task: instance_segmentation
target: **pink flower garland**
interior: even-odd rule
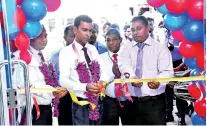
[[[48,63],[50,64],[48,65],[45,63],[41,63],[43,64],[39,67],[41,71],[44,76],[46,84],[51,86],[53,87],[57,87],[59,86],[58,81],[58,77],[54,69],[54,67],[52,63]],[[59,112],[58,107],[60,100],[58,97],[55,97],[53,101],[54,109],[53,113],[55,117],[58,117],[59,116]]]
[[[95,83],[99,81],[100,77],[100,66],[98,62],[94,61],[92,61],[89,67],[89,70],[88,70],[86,65],[85,62],[82,62],[78,63],[77,68],[76,68],[79,78],[80,82],[85,83],[91,83],[91,82]],[[100,117],[98,105],[98,99],[99,97],[89,92],[85,92],[84,94],[88,97],[88,101],[96,105],[96,108],[92,110],[91,106],[90,105],[89,118],[91,120],[98,120]],[[90,69],[90,73],[89,71]]]

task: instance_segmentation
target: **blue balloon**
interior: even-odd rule
[[[41,34],[42,30],[42,24],[41,26],[40,22],[36,22],[28,21],[27,22],[24,28],[23,27],[23,31],[30,37],[28,38],[32,39],[36,38]]]
[[[10,40],[14,40],[19,32],[20,31],[18,27],[15,25],[17,24],[11,23],[8,22],[8,25],[9,37]]]
[[[191,76],[200,76],[200,74],[198,74],[198,71],[194,69],[195,70],[191,70],[190,75]],[[198,81],[199,85],[202,86],[203,84],[203,82],[202,81]],[[196,81],[192,81],[193,84],[196,85]]]
[[[45,16],[47,12],[47,8],[45,2],[44,4],[44,0],[23,0],[22,5],[21,3],[21,7],[25,14],[27,18],[27,20],[34,21],[34,22],[42,20]]]
[[[182,30],[185,37],[188,41],[193,42],[198,42],[203,40],[204,32],[203,22],[202,21],[198,21],[192,20],[193,21],[189,21],[183,28],[183,30]]]
[[[206,119],[199,116],[194,112],[191,117],[192,121],[192,124],[195,125],[206,125]]]
[[[157,8],[157,11],[165,15],[165,14],[169,13],[168,9],[167,9],[165,4]]]
[[[180,14],[178,15],[170,13],[167,13],[164,17],[164,22],[166,26],[169,30],[173,30],[173,31],[181,29],[186,23],[188,20],[188,15],[185,13]]]
[[[203,72],[202,71],[197,65],[196,62],[196,58],[184,58],[184,62],[187,67],[191,69],[194,69],[199,72]]]

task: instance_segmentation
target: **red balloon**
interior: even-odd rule
[[[14,14],[14,21],[17,26],[20,30],[22,30],[26,24],[27,20],[26,21],[26,17],[23,11],[20,7],[17,7],[17,8]]]
[[[19,32],[16,37],[15,42],[16,47],[21,51],[27,50],[30,44],[30,40],[26,33],[22,32]]]
[[[19,5],[22,3],[22,0],[16,0],[16,4]]]
[[[174,39],[181,42],[184,38],[184,36],[182,32],[182,29],[175,31],[171,31],[171,33]]]
[[[188,11],[187,9],[188,14],[192,19],[199,20],[203,20],[203,18],[204,12],[203,14],[204,10],[203,8],[204,6],[204,0],[191,0],[190,2],[189,0]]]
[[[205,69],[205,61],[204,50],[203,50],[199,52],[197,58],[196,56],[196,60],[197,66],[203,70]]]
[[[167,7],[168,11],[174,14],[180,14],[187,10],[188,8],[188,4],[189,0],[167,0],[165,4],[166,4],[166,9]]]
[[[4,12],[0,11],[0,19],[1,27],[4,28],[4,24],[3,13]]]
[[[186,41],[184,42],[180,42],[178,49],[178,50],[183,57],[188,58],[192,58],[197,56],[199,52],[200,53],[203,53],[200,51],[203,51],[203,47],[201,42],[194,43],[190,43]]]
[[[29,52],[27,51],[29,50],[24,50],[26,51],[21,51],[20,54],[20,59],[23,60],[28,64],[31,62],[31,56]]]
[[[151,6],[155,7],[159,7],[163,5],[167,0],[147,0],[147,3]]]
[[[191,84],[188,85],[188,91],[191,96],[196,99],[199,99],[201,96],[201,92],[197,86],[191,83]]]
[[[204,97],[201,101],[196,101],[194,104],[194,108],[196,113],[203,118],[206,118],[206,101]]]
[[[54,12],[55,11],[59,8],[61,4],[61,0],[52,0],[54,1],[48,0],[44,0],[45,3],[47,7],[47,11],[50,12]]]

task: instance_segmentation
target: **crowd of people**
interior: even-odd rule
[[[43,63],[53,63],[58,79],[59,87],[56,87],[57,90],[51,93],[45,92],[32,94],[39,106],[39,111],[34,104],[32,111],[32,125],[52,125],[52,105],[54,97],[60,98],[60,102],[58,107],[59,111],[58,121],[59,125],[119,125],[120,118],[122,125],[166,125],[166,122],[175,121],[172,113],[174,96],[172,87],[168,86],[168,82],[162,83],[152,80],[146,83],[138,82],[128,84],[129,93],[133,101],[117,99],[116,86],[113,82],[114,79],[120,78],[127,73],[132,78],[138,79],[169,78],[174,77],[174,71],[187,70],[186,66],[182,63],[182,57],[179,53],[178,46],[168,30],[164,27],[163,21],[158,25],[161,34],[158,35],[154,34],[154,19],[149,17],[145,17],[141,15],[135,17],[131,20],[130,25],[126,25],[123,30],[125,36],[121,36],[118,24],[105,23],[103,27],[103,36],[105,40],[105,45],[97,39],[99,32],[99,27],[88,15],[80,15],[75,18],[74,24],[66,27],[64,31],[64,39],[66,43],[65,47],[54,52],[50,57],[49,61],[45,61],[42,51],[47,46],[47,33],[44,27],[40,36],[31,40],[29,49],[32,59],[28,65],[29,75],[29,81],[32,88],[54,88],[48,83],[47,76],[40,68]],[[68,91],[72,91],[77,96],[78,100],[89,100],[92,96],[96,97],[97,102],[96,106],[99,117],[95,120],[90,109],[90,105],[81,106],[77,103],[73,102]],[[185,116],[189,111],[187,102],[176,97],[176,103],[178,110],[178,115],[181,119],[179,124],[186,125]],[[109,83],[106,87],[105,91],[106,95],[102,100],[98,98],[100,91],[100,87],[96,84],[103,81]],[[17,88],[24,88],[23,81],[20,76],[19,70],[14,70],[13,75],[19,83],[15,83]],[[21,106],[25,106],[25,95],[19,95],[18,99]],[[13,53],[15,59],[19,59],[19,50]],[[98,65],[97,70],[92,70],[92,65]],[[183,76],[188,76],[190,72],[186,72]],[[19,123],[25,123],[23,118]],[[91,75],[84,71],[85,68]],[[40,114],[38,118],[38,111]]]

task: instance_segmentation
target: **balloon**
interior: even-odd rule
[[[4,12],[0,11],[0,19],[1,27],[4,28],[4,24],[3,13]]]
[[[155,7],[159,7],[165,3],[165,1],[168,1],[166,0],[147,0],[147,3],[151,6]]]
[[[36,22],[34,21],[39,21],[43,19],[45,16],[47,12],[47,9],[45,4],[43,0],[23,0],[22,4],[21,5],[22,9],[24,12],[27,18],[27,20],[33,21]]]
[[[16,4],[20,5],[22,2],[22,0],[16,0]]]
[[[165,4],[157,8],[157,11],[163,14],[164,15],[168,13],[169,13],[168,9],[167,9]]]
[[[192,58],[197,56],[199,51],[200,54],[200,52],[203,53],[201,51],[203,50],[203,46],[202,46],[201,42],[195,43],[184,42],[180,42],[178,49],[181,55],[186,58]]]
[[[184,38],[183,34],[181,29],[176,31],[171,31],[171,33],[174,39],[180,41],[182,41]]]
[[[30,40],[27,35],[27,34],[23,32],[19,32],[16,38],[15,43],[16,47],[21,51],[23,51],[27,50],[30,44]]]
[[[188,10],[189,11],[187,11],[189,16],[193,19],[198,20],[203,20],[203,18],[204,12],[203,14],[204,10],[203,8],[204,4],[204,0],[191,0],[190,2],[189,0]]]
[[[202,41],[203,39],[203,31],[204,33],[203,27],[203,23],[200,21],[193,21],[194,20],[187,22],[187,23],[183,28],[183,33],[185,37],[188,41],[195,42]]]
[[[20,59],[23,60],[28,64],[31,62],[31,56],[29,52],[28,51],[28,50],[24,51],[21,51],[20,54]]]
[[[166,0],[166,3],[165,3],[168,10],[170,12],[174,14],[180,14],[187,10],[188,6],[188,4],[189,0]]]
[[[18,28],[21,30],[23,29],[26,23],[26,17],[24,13],[20,7],[17,7],[17,9],[14,14],[14,21]]]
[[[198,115],[203,118],[206,118],[206,101],[204,97],[201,101],[198,101],[198,99],[195,103],[194,101],[194,107],[195,111],[197,114]]]
[[[206,125],[206,119],[199,116],[194,112],[191,117],[192,123],[194,125]]]
[[[9,34],[9,38],[10,40],[14,40],[16,37],[16,36],[19,32],[19,30],[17,26],[15,25],[17,24],[11,23],[8,22],[8,26],[9,30],[8,28]]]
[[[196,62],[196,58],[184,58],[184,61],[185,65],[191,69],[195,69],[199,72],[203,72],[202,71],[197,65]]]
[[[37,37],[41,34],[42,30],[42,24],[41,26],[40,22],[35,22],[27,21],[27,22],[23,30],[26,34],[27,32],[27,36],[28,35],[30,39],[33,39]]]
[[[165,15],[164,18],[164,22],[166,26],[169,30],[171,30],[175,31],[181,29],[186,23],[188,19],[188,17],[186,13],[180,14],[181,15],[177,15],[170,13],[169,13]]]
[[[53,12],[57,10],[60,6],[61,4],[61,0],[53,0],[51,3],[51,0],[44,0],[45,3],[47,7],[47,11],[49,12]]]
[[[196,58],[196,60],[197,66],[203,70],[205,69],[205,60],[204,51],[199,54],[198,55]]]
[[[201,92],[199,88],[195,85],[193,84],[189,84],[188,87],[188,91],[191,96],[196,99],[199,99],[201,96]]]
[[[197,70],[193,69],[195,70],[191,70],[190,75],[191,76],[200,76],[200,75]],[[203,86],[203,82],[202,81],[198,81],[199,85],[202,86]],[[196,85],[197,81],[192,81],[193,84]]]

